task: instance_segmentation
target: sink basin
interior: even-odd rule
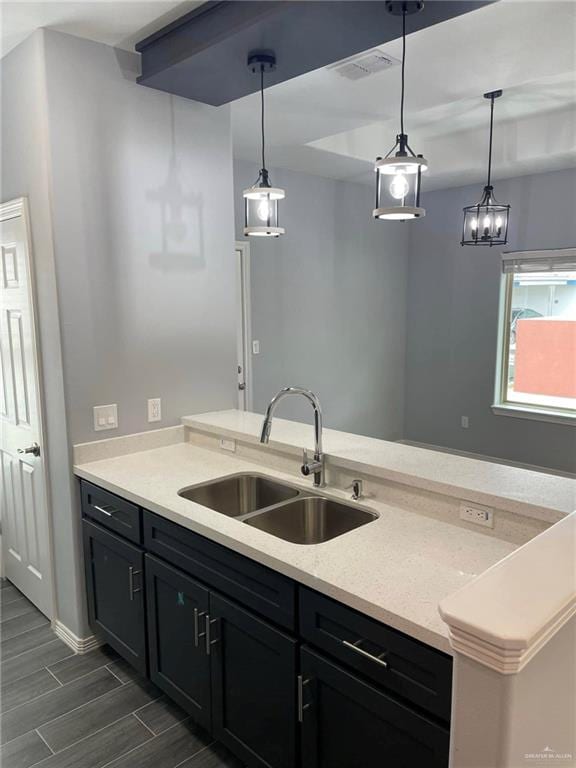
[[[309,545],[325,542],[370,522],[377,518],[377,514],[355,506],[341,503],[321,497],[303,497],[283,504],[242,521],[246,524],[267,532],[282,539],[295,543]]]
[[[296,489],[257,474],[238,474],[180,490],[178,495],[226,515],[233,517],[238,517],[288,500],[297,497],[300,492]]]

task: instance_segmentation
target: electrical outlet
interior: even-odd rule
[[[118,428],[118,419],[117,404],[109,404],[111,405],[95,406],[93,409],[94,431],[98,431],[114,429]]]
[[[161,398],[153,398],[148,400],[148,422],[157,422],[161,421],[162,417],[161,412]]]
[[[220,438],[219,443],[221,449],[232,452],[236,452],[236,440],[230,439]]]
[[[465,429],[468,429],[469,427],[469,417],[467,416],[462,416],[461,419],[461,427]]]
[[[494,527],[493,509],[489,508],[473,506],[465,503],[460,504],[460,511],[459,516],[461,520],[477,525],[492,528]]]

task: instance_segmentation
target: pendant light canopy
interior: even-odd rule
[[[494,100],[502,95],[502,89],[483,94],[485,99],[489,99],[491,103],[488,166],[487,182],[484,188],[481,200],[475,204],[464,208],[464,218],[461,245],[485,246],[502,245],[507,244],[507,239],[510,205],[500,203],[494,198],[491,182]]]
[[[264,73],[275,69],[276,60],[274,54],[270,52],[252,52],[248,58],[248,66],[251,72],[260,75],[261,116],[262,166],[255,184],[243,192],[245,207],[245,218],[244,235],[248,236],[271,237],[277,237],[285,233],[285,229],[279,226],[279,219],[278,202],[286,197],[283,189],[273,187],[270,182],[268,170],[265,165],[265,123],[264,100]]]
[[[377,158],[375,165],[376,177],[376,206],[373,212],[374,218],[403,221],[423,217],[426,210],[420,206],[421,174],[427,170],[428,164],[422,155],[415,155],[408,143],[408,137],[404,130],[405,57],[406,51],[406,16],[420,11],[425,4],[419,0],[408,1],[387,0],[386,8],[392,15],[402,15],[402,64],[400,118],[400,132],[397,136],[395,144],[386,156]]]

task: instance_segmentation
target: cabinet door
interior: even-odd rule
[[[84,551],[89,617],[93,630],[139,671],[147,674],[145,613],[143,572],[144,560],[143,551],[88,520],[83,520]]]
[[[173,699],[192,715],[196,721],[207,729],[211,728],[210,695],[210,662],[206,644],[206,623],[208,619],[209,594],[207,589],[175,569],[150,555],[146,555],[146,584],[148,613],[150,678]]]
[[[448,764],[449,731],[394,700],[381,691],[304,647],[301,652],[302,668],[302,768],[373,768],[377,766],[447,768]]]
[[[247,611],[212,593],[210,597],[210,627],[208,641],[212,660],[213,734],[249,766],[272,768],[290,768],[296,764],[296,746],[297,714],[296,709],[297,641]]]

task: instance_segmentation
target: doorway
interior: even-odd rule
[[[37,322],[35,287],[28,205],[24,197],[0,205],[0,509],[3,575],[49,618],[53,618],[53,591],[51,545],[47,490],[46,458],[44,454],[43,404],[40,375],[39,336]]]
[[[237,339],[237,380],[238,390],[237,409],[242,410],[252,410],[253,402],[251,347],[251,310],[250,287],[250,247],[248,242],[236,242],[235,248],[236,266],[236,299],[237,313],[236,317]]]

